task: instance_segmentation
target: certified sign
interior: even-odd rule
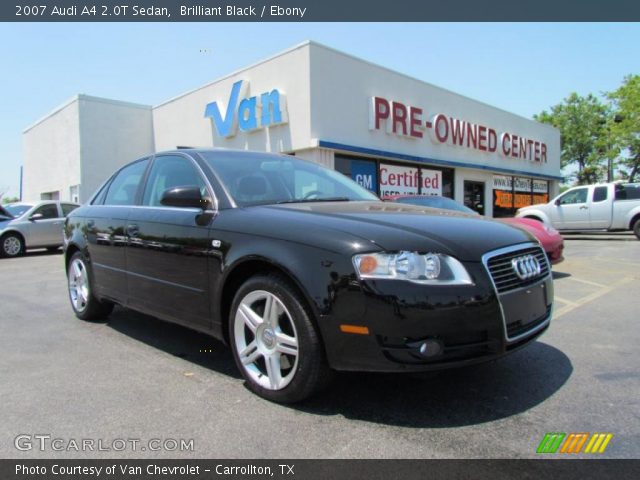
[[[421,193],[423,195],[442,195],[442,175],[440,171],[401,166],[386,164],[380,164],[380,193],[382,197],[393,195],[417,195]],[[422,187],[420,191],[420,184]]]

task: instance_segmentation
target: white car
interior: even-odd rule
[[[640,183],[627,184],[617,183],[608,183],[573,187],[546,204],[534,205],[522,208],[517,211],[516,217],[539,220],[560,230],[569,231],[601,230],[614,231],[632,230],[640,240]]]
[[[49,201],[43,201],[34,203],[14,203],[3,206],[0,210],[0,257],[16,257],[22,255],[27,249],[40,248],[46,248],[52,250],[58,249],[63,243],[63,230],[64,218],[80,205],[71,202]]]

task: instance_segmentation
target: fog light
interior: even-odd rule
[[[437,356],[443,354],[443,346],[441,342],[435,339],[427,339],[421,343],[419,347],[419,353],[424,357],[428,358]]]

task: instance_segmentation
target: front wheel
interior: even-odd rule
[[[0,255],[4,257],[17,257],[23,254],[25,250],[25,246],[24,242],[20,236],[14,233],[6,233],[0,240]]]
[[[103,319],[109,315],[113,308],[113,304],[109,302],[100,302],[94,295],[92,288],[90,267],[84,256],[81,252],[76,252],[70,259],[67,272],[68,280],[68,291],[72,307],[76,316],[83,320],[98,320]]]
[[[640,219],[636,220],[633,226],[633,231],[639,241],[640,239]]]
[[[259,275],[250,279],[241,286],[234,298],[229,321],[231,345],[236,363],[247,383],[248,389],[269,400],[284,403],[298,402],[310,396],[327,383],[330,377],[330,371],[327,365],[320,337],[311,319],[311,314],[303,298],[287,280],[279,275]]]

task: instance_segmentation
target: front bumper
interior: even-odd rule
[[[498,293],[485,264],[468,262],[465,266],[474,280],[473,286],[427,286],[392,280],[352,280],[353,289],[337,298],[331,313],[320,322],[329,363],[333,369],[346,370],[393,372],[404,371],[425,371],[466,365],[495,359],[530,343],[548,328],[552,314],[553,298],[553,285],[550,268],[545,276],[520,288]],[[345,323],[367,326],[369,335],[342,333],[339,327]],[[419,349],[429,341],[429,355]]]

